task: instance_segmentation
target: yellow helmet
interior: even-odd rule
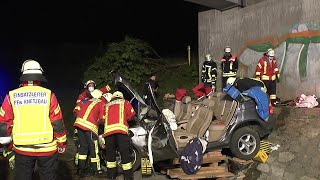
[[[112,98],[123,98],[123,93],[119,91],[117,91],[112,94]]]

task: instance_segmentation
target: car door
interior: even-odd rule
[[[151,95],[151,99],[158,116],[157,122],[153,128],[151,136],[152,138],[152,143],[151,143],[154,162],[159,161],[171,159],[178,157],[177,149],[175,140],[174,139],[173,133],[167,120],[163,114],[155,100],[155,95],[149,83],[148,90]]]

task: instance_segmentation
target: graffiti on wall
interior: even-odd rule
[[[283,99],[292,99],[298,96],[302,93],[307,94],[314,94],[320,97],[320,86],[318,80],[320,77],[320,31],[317,24],[307,25],[309,24],[298,24],[293,26],[292,32],[280,37],[270,37],[259,40],[252,41],[251,43],[247,43],[243,51],[239,57],[240,61],[244,66],[246,76],[253,77],[255,73],[255,69],[258,61],[262,56],[265,51],[269,48],[275,49],[275,55],[281,75],[280,83],[278,85],[278,90],[277,95]]]
[[[293,25],[292,30],[291,28],[291,33],[295,33],[302,32],[310,30],[317,31],[315,30],[319,30],[319,25],[315,23],[311,24],[305,23],[299,23],[301,24],[297,24]]]

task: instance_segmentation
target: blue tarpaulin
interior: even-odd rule
[[[269,101],[268,96],[262,89],[262,87],[256,86],[255,86],[243,92],[242,95],[245,95],[250,97],[255,100],[257,107],[258,108],[256,108],[259,115],[263,120],[267,121],[267,120],[269,116]],[[222,90],[228,93],[233,99],[235,99],[240,95],[240,91],[239,91],[233,86],[229,84],[227,84],[227,86]]]

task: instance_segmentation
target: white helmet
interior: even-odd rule
[[[112,98],[112,94],[110,93],[106,93],[102,95],[106,100],[106,101],[110,102]]]
[[[89,80],[85,83],[84,88],[88,88],[86,87],[91,83],[95,84],[93,85],[96,86],[95,82],[93,80]]]
[[[94,90],[90,93],[93,98],[99,99],[102,95],[103,94],[102,91],[98,90],[100,89],[96,89]]]
[[[225,53],[231,53],[231,47],[230,46],[226,46],[224,50]]]
[[[21,81],[40,81],[47,82],[46,78],[43,75],[43,70],[39,63],[38,62],[34,60],[29,59],[23,62],[21,69],[22,75],[20,78]]]
[[[205,57],[206,61],[211,61],[212,59],[210,54],[207,54]]]
[[[233,85],[236,79],[235,77],[229,77],[227,80],[227,84]]]
[[[117,91],[112,94],[112,98],[123,98],[123,93],[119,91]]]
[[[276,56],[275,55],[275,51],[274,50],[270,48],[269,50],[268,48],[267,55],[267,56],[272,57]]]

